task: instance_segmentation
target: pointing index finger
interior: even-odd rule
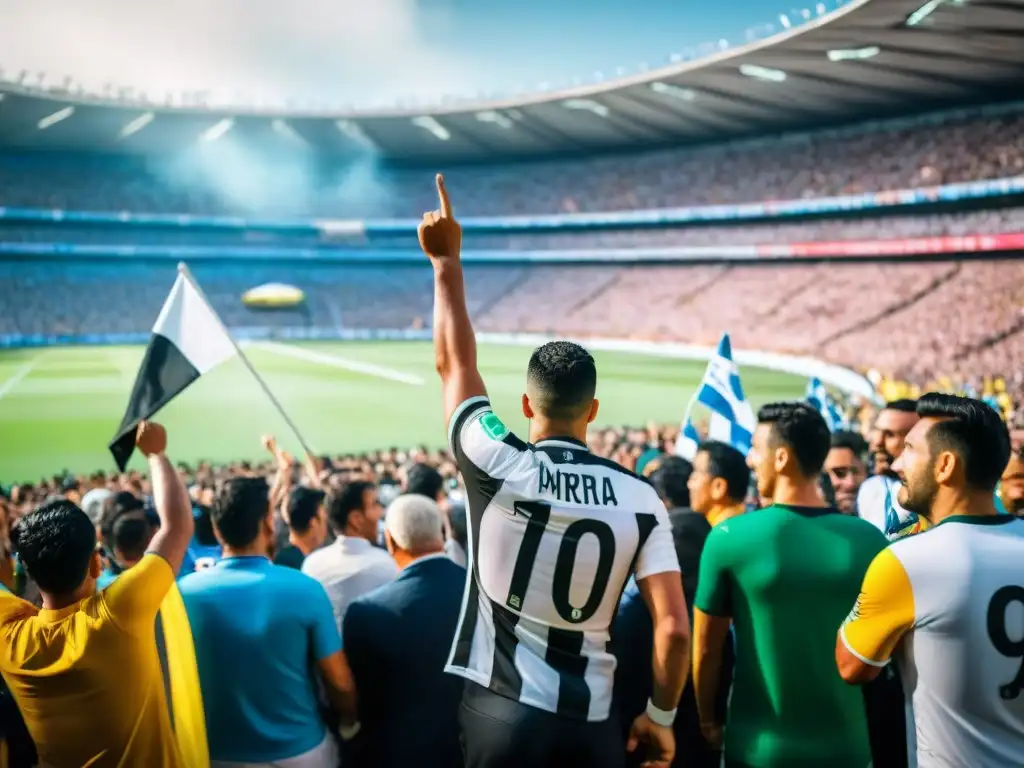
[[[445,186],[442,174],[437,174],[436,179],[437,190],[440,202],[440,210],[442,218],[453,218],[453,210]]]

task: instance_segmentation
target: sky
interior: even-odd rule
[[[99,91],[106,82],[138,88],[154,96],[171,91],[206,91],[218,100],[279,102],[291,98],[334,104],[384,104],[402,100],[435,101],[444,96],[534,90],[540,82],[566,85],[575,77],[590,78],[596,70],[612,75],[618,66],[664,65],[672,52],[722,38],[742,43],[745,29],[778,19],[779,12],[813,5],[782,0],[731,0],[727,5],[687,0],[163,0],[0,0],[0,65],[9,76],[22,70],[48,73],[50,82],[60,82],[67,74]]]

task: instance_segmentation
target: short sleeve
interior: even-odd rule
[[[330,600],[324,588],[320,583],[310,579],[311,583],[308,587],[308,594],[305,598],[310,615],[309,629],[310,633],[310,640],[315,660],[319,661],[342,650],[342,642]]]
[[[721,528],[715,528],[708,536],[700,559],[699,578],[694,604],[695,608],[706,614],[716,616],[732,616],[732,577],[728,555],[728,532]]]
[[[145,627],[151,630],[161,604],[175,581],[175,575],[169,563],[157,553],[147,553],[138,564],[120,574],[114,582],[100,593],[99,598],[106,606],[115,623],[122,628],[129,629]]]
[[[12,620],[24,618],[28,618],[37,614],[38,610],[35,606],[19,597],[12,592],[4,585],[0,583],[0,625]]]
[[[842,641],[850,652],[864,663],[874,666],[885,666],[903,634],[914,625],[915,609],[912,586],[905,568],[891,549],[885,549],[874,558],[865,575],[860,593],[852,610],[840,629]]]
[[[680,571],[680,567],[673,536],[671,524],[667,513],[663,510],[654,514],[656,524],[640,549],[635,568],[635,577],[638,581],[659,573]]]
[[[494,479],[504,479],[510,476],[529,451],[529,447],[509,430],[492,410],[489,400],[482,395],[466,399],[453,413],[450,424],[449,441],[452,452],[468,485],[481,473]]]

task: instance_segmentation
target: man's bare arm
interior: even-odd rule
[[[344,651],[339,651],[316,662],[324,685],[325,691],[332,708],[340,717],[343,726],[349,726],[358,721],[357,696],[354,679],[346,657]]]
[[[724,644],[731,624],[730,617],[714,616],[695,609],[694,619],[693,683],[699,719],[706,738],[712,736],[707,730],[718,731],[721,725],[717,717],[717,701]]]
[[[458,406],[468,398],[487,393],[477,366],[477,345],[466,302],[463,272],[460,260],[461,242],[461,229],[455,219],[441,174],[436,179],[440,210],[425,213],[418,230],[421,247],[430,259],[434,268],[435,282],[433,328],[436,368],[441,378],[444,410],[447,423]]]
[[[163,426],[152,422],[140,422],[137,432],[136,445],[146,457],[149,465],[154,503],[160,522],[160,528],[151,541],[147,551],[157,553],[168,562],[175,574],[179,572],[194,531],[191,499],[179,475],[165,455],[167,437]]]
[[[674,710],[677,706],[688,677],[690,665],[690,627],[681,580],[677,570],[652,575],[636,583],[652,617],[654,630],[654,638],[652,663],[653,671],[652,702],[661,710]]]

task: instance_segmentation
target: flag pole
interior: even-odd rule
[[[311,456],[316,454],[306,441],[295,424],[259,373],[252,364],[210,303],[202,289],[184,262],[178,262],[178,272],[188,281],[210,309],[213,315],[245,366],[261,388],[263,392],[285,422],[302,447],[305,453]]]

